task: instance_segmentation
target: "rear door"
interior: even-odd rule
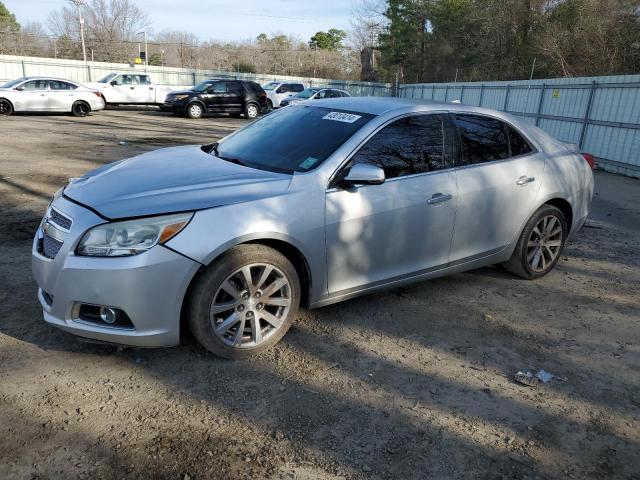
[[[227,81],[227,87],[228,91],[225,95],[225,111],[233,113],[240,113],[244,111],[245,95],[245,91],[243,85],[238,81]]]
[[[450,165],[443,135],[445,114],[421,114],[403,117],[388,124],[367,141],[355,154],[341,175],[345,175],[352,164],[363,163],[376,165],[384,168],[386,179],[382,185],[361,186],[347,189],[329,188],[326,197],[326,238],[329,294],[337,295],[427,272],[445,266],[448,262],[457,198],[455,174]]]
[[[71,111],[72,105],[76,100],[77,95],[75,91],[78,86],[59,80],[48,80],[48,86],[47,109],[53,111]]]
[[[456,177],[459,199],[451,251],[451,262],[461,262],[499,252],[515,240],[532,209],[535,208],[545,166],[544,158],[523,135],[512,126],[498,119],[489,116],[459,114],[451,117],[459,133],[459,151],[457,157]]]
[[[47,110],[48,95],[47,80],[30,80],[19,86],[23,88],[16,97],[14,104],[15,111],[43,111]]]
[[[151,80],[149,76],[144,74],[139,75],[135,75],[134,83],[138,85],[134,85],[136,94],[137,102],[141,103],[145,103],[149,104],[156,103],[156,97],[155,88],[152,84]],[[163,98],[157,101],[162,103],[165,99]]]

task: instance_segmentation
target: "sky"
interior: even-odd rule
[[[348,29],[352,0],[324,0],[320,3],[303,0],[131,0],[141,9],[147,13],[152,23],[151,30],[158,32],[165,30],[178,30],[189,31],[195,34],[202,40],[221,40],[226,41],[252,39],[263,32],[269,34],[279,32],[296,36],[305,41],[318,31],[325,31],[331,28]],[[68,0],[2,0],[9,11],[15,14],[19,23],[40,22],[46,27],[49,12],[68,4]]]

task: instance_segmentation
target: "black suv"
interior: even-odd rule
[[[268,112],[267,95],[260,85],[252,81],[236,80],[219,80],[207,80],[197,85],[192,90],[171,92],[167,96],[162,110],[172,111],[178,115],[185,115],[191,118],[201,118],[207,113],[226,113],[239,116],[244,114],[249,119],[256,118],[259,114]]]

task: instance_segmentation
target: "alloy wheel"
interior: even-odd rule
[[[273,335],[284,323],[292,304],[292,294],[289,280],[279,268],[269,264],[250,264],[238,269],[226,278],[215,293],[210,309],[209,320],[215,334],[227,345],[237,348],[255,347]]]
[[[557,216],[549,215],[542,218],[533,229],[527,243],[527,261],[531,269],[536,272],[541,272],[545,270],[555,261],[559,254],[562,247],[563,239],[563,227]]]
[[[195,104],[190,106],[189,109],[190,116],[193,118],[199,118],[202,114],[202,109],[199,105]]]
[[[11,104],[6,100],[2,99],[1,101],[0,99],[0,115],[10,115],[12,112]]]
[[[256,118],[258,115],[258,110],[256,106],[254,105],[249,105],[247,108],[247,117],[251,119]]]

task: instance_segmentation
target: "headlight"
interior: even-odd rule
[[[179,100],[184,99],[190,97],[188,96],[190,95],[186,94],[175,95],[175,100]]]
[[[164,244],[180,232],[192,218],[193,212],[185,213],[109,223],[97,226],[87,231],[82,238],[76,250],[77,255],[106,257],[135,255],[150,249],[159,243]]]

